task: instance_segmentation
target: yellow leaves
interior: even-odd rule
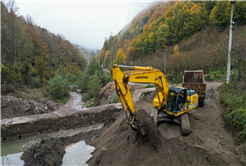
[[[154,41],[154,33],[152,31],[149,35],[149,41],[152,42]]]
[[[152,23],[154,18],[154,14],[153,13],[150,19],[149,23]]]
[[[174,47],[174,54],[179,53],[178,49],[178,45],[176,44]]]
[[[195,11],[195,13],[199,13],[201,6],[198,6],[196,3],[191,9],[191,13],[192,15]]]
[[[182,9],[185,10],[187,9],[187,5],[185,4]]]
[[[116,59],[116,63],[119,64],[125,64],[126,62],[126,57],[124,52],[122,48],[119,48],[117,52]]]
[[[33,76],[37,76],[38,74],[38,70],[34,67],[32,67],[30,71],[30,74]]]
[[[147,25],[145,24],[143,32],[143,34],[145,34],[147,30]]]

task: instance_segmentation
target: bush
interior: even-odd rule
[[[243,90],[246,86],[246,83],[241,83],[245,85],[241,85],[237,84],[234,82],[230,82],[232,83],[222,85],[221,92],[221,102],[226,106],[226,110],[224,113],[224,118],[227,124],[233,128],[236,131],[240,142],[242,142],[246,140],[246,113],[245,99],[246,101],[245,91]]]
[[[82,101],[86,102],[86,101],[90,99],[90,97],[88,93],[84,93],[82,99]]]
[[[110,103],[119,103],[120,102],[120,98],[119,97],[116,93],[117,92],[114,92],[110,101]]]
[[[65,97],[62,99],[57,99],[56,102],[59,103],[65,103],[69,100]]]
[[[64,99],[62,98],[67,97],[69,96],[68,89],[69,85],[67,81],[65,80],[67,79],[63,79],[63,77],[61,75],[57,74],[58,75],[54,75],[56,76],[48,82],[49,86],[49,92],[52,97],[57,100],[58,99]]]
[[[33,79],[32,77],[31,86],[34,88],[38,88],[40,86],[41,82],[41,81],[40,77],[34,77]]]
[[[0,84],[0,92],[1,94],[7,91],[7,89],[5,85],[4,84]]]
[[[96,105],[94,104],[96,103],[92,102],[85,107],[89,108],[87,107],[92,107]]]

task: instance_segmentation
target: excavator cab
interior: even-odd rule
[[[180,88],[176,87],[170,87],[167,101],[167,111],[172,113],[176,115],[182,112],[183,110],[184,112],[184,105],[186,101],[187,97],[186,98],[187,94],[187,89]]]

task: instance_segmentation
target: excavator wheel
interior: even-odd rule
[[[189,135],[191,131],[190,130],[190,125],[189,118],[187,113],[185,113],[181,115],[181,134],[185,136]]]

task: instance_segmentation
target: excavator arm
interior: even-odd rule
[[[169,90],[169,88],[167,80],[163,72],[157,69],[150,67],[128,66],[126,66],[114,64],[113,67],[113,79],[115,83],[116,87],[116,91],[119,97],[128,120],[128,124],[133,128],[136,129],[138,128],[137,123],[135,112],[135,109],[131,94],[129,87],[128,82],[143,83],[151,83],[155,84],[158,101],[154,101],[153,105],[157,107],[158,109],[165,108],[166,108],[166,103]],[[120,68],[133,69],[130,71],[126,71],[122,72]]]

